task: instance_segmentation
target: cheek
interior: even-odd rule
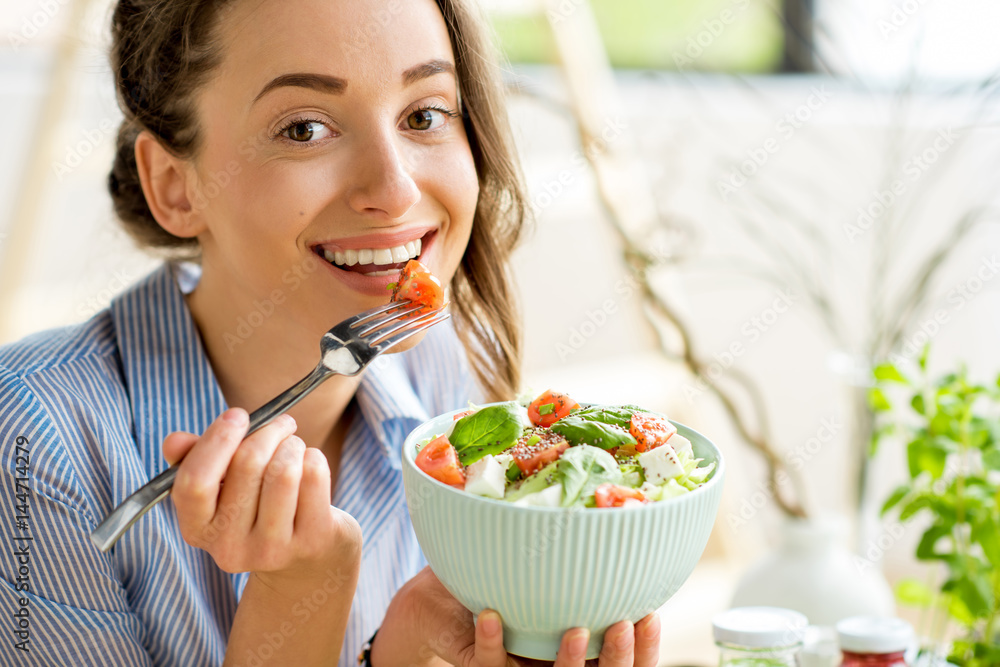
[[[437,197],[445,207],[452,230],[452,234],[467,238],[471,228],[479,196],[479,184],[474,162],[471,152],[467,150],[457,151],[435,162],[434,179],[435,187],[438,193]]]

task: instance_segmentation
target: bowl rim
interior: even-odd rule
[[[416,466],[414,449],[416,432],[429,424],[468,410],[468,408],[462,408],[440,414],[422,423],[410,431],[404,439],[401,449],[401,457],[404,466],[439,489],[467,499],[471,502],[484,502],[494,506],[527,511],[540,511],[557,514],[578,512],[582,510],[592,510],[598,508],[572,507],[549,507],[529,505],[517,505],[503,500],[481,496],[460,490],[433,478],[422,471]],[[697,488],[684,494],[638,506],[602,508],[603,512],[591,512],[595,516],[607,516],[609,510],[618,512],[639,511],[650,511],[659,506],[671,506],[679,502],[714,491],[714,486],[722,483],[725,475],[725,461],[720,448],[711,440],[698,431],[684,424],[668,418],[671,423],[678,427],[678,432],[682,429],[699,438],[714,451],[716,466],[708,480]],[[512,401],[501,401],[475,405],[480,408],[503,404]],[[406,476],[404,476],[404,489],[406,486]],[[579,403],[582,405],[600,405]]]

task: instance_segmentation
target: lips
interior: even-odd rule
[[[354,290],[374,296],[390,295],[389,285],[397,280],[402,269],[408,260],[418,258],[426,254],[431,246],[437,230],[433,226],[388,234],[379,234],[354,237],[325,242],[312,247],[313,252],[322,257],[330,271]]]

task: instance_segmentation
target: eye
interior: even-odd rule
[[[451,110],[435,107],[426,107],[414,111],[409,114],[406,119],[406,125],[408,129],[419,131],[432,131],[438,129],[446,123],[450,118],[454,118],[459,115]]]
[[[308,119],[299,119],[292,121],[284,126],[279,132],[279,136],[283,136],[296,143],[307,143],[324,138],[332,133],[321,121]]]

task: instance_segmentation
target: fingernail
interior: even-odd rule
[[[589,631],[583,628],[570,638],[568,648],[570,657],[574,659],[585,658],[589,640]]]
[[[659,636],[661,623],[659,615],[654,613],[643,629],[643,634],[646,639],[655,639]]]
[[[634,627],[630,622],[624,630],[614,637],[613,643],[617,648],[622,650],[630,648],[632,643],[632,639],[634,632]]]
[[[230,408],[223,413],[223,419],[227,422],[234,425],[244,425],[247,421],[247,415],[246,411],[240,408]]]
[[[487,610],[480,615],[480,623],[482,626],[484,635],[491,638],[495,637],[501,632],[501,621],[499,616],[495,611]]]

